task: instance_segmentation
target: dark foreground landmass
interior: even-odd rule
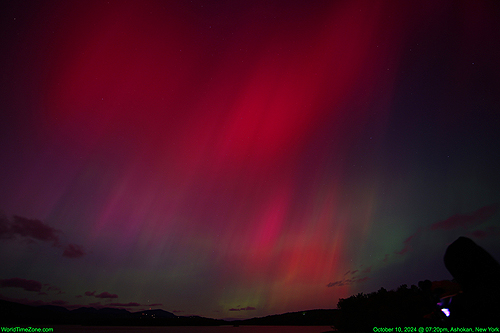
[[[83,307],[73,310],[69,310],[60,306],[31,306],[3,300],[0,300],[0,322],[4,325],[75,325],[98,326],[209,326],[226,325],[227,321],[197,316],[177,316],[172,313],[160,309],[135,312],[130,312],[124,309]]]
[[[383,327],[396,326],[437,326],[443,324],[443,315],[436,306],[434,294],[443,292],[443,288],[436,288],[443,284],[436,283],[433,289],[431,281],[422,281],[418,287],[413,285],[409,288],[405,285],[389,291],[382,288],[377,292],[368,294],[360,293],[339,301],[336,309],[321,309],[287,313],[243,320],[224,320],[208,318],[197,316],[177,316],[171,313],[160,309],[135,312],[130,312],[124,309],[83,307],[71,311],[61,306],[42,306],[36,307],[0,300],[0,322],[5,324],[22,325],[75,325],[98,326],[218,326],[225,325],[244,326],[251,325],[270,326],[274,325],[291,326],[331,326],[343,331],[370,331],[375,326]]]
[[[337,309],[317,309],[315,310],[311,310],[287,313],[262,317],[243,320],[236,320],[231,322],[231,324],[238,325],[249,325],[270,326],[274,325],[291,326],[333,326],[337,320],[339,313]]]
[[[457,283],[450,281],[438,281],[432,282],[428,280],[419,282],[419,286],[413,286],[402,285],[394,290],[387,290],[383,288],[376,292],[367,294],[361,293],[339,301],[336,309],[321,309],[287,313],[243,320],[225,320],[208,318],[197,316],[177,316],[172,313],[159,309],[134,312],[130,312],[124,309],[83,307],[71,311],[63,307],[46,305],[37,307],[6,301],[0,299],[0,324],[5,325],[21,326],[32,325],[73,325],[96,326],[220,326],[224,325],[243,326],[251,325],[268,326],[276,325],[289,326],[331,326],[343,332],[373,332],[373,327],[447,327],[457,324],[445,316],[438,304],[440,299],[456,294]],[[479,321],[474,321],[475,325],[484,325],[490,322],[483,318]],[[495,316],[486,319],[497,320]]]
[[[491,327],[496,328],[500,326],[500,264],[488,253],[468,238],[461,237],[448,247],[444,259],[446,267],[454,277],[454,281],[420,281],[417,286],[413,285],[409,287],[405,284],[394,290],[388,290],[381,288],[376,292],[367,294],[361,293],[339,301],[336,309],[302,311],[242,320],[228,321],[197,316],[177,316],[161,309],[131,312],[124,309],[83,307],[71,311],[63,307],[47,305],[36,307],[0,300],[0,324],[5,325],[80,325],[103,326],[186,326],[259,325],[266,326],[275,325],[292,326],[296,325],[313,326],[331,326],[346,332],[373,332],[374,327],[449,327],[453,326],[474,327]]]

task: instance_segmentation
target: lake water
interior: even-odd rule
[[[328,326],[242,326],[238,327],[228,326],[183,326],[141,327],[133,326],[129,327],[107,326],[51,326],[54,328],[53,333],[116,333],[120,332],[133,333],[215,333],[296,333],[315,333],[332,332],[332,328]],[[40,327],[43,328],[49,328],[50,326]]]

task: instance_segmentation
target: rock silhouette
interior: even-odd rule
[[[453,298],[450,307],[450,323],[460,325],[487,325],[500,323],[499,315],[500,311],[500,264],[486,251],[469,238],[464,237],[460,237],[448,247],[445,254],[444,259],[445,266],[455,279],[461,286],[462,292]]]

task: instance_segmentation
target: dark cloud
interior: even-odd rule
[[[354,284],[355,283],[360,283],[369,280],[369,277],[367,276],[363,276],[365,277],[359,277],[345,278],[341,280],[333,282],[330,282],[328,285],[327,283],[327,287],[337,287]]]
[[[28,280],[20,278],[13,278],[9,279],[6,279],[0,280],[0,287],[8,287],[21,288],[27,291],[41,292],[42,286],[43,285],[39,282],[34,280]]]
[[[13,216],[13,221],[11,222],[3,215],[0,219],[0,238],[7,239],[12,239],[17,237],[17,236],[25,238],[29,240],[37,240],[52,243],[53,246],[59,246],[59,236],[62,232],[36,219],[30,219],[18,216]]]
[[[498,228],[493,226],[491,226],[483,230],[476,230],[468,233],[468,236],[479,239],[481,239],[493,237],[498,237],[500,234],[500,232]]]
[[[242,308],[239,310],[246,310],[247,311],[252,310],[256,310],[256,308],[254,307],[247,306],[246,308]]]
[[[405,240],[403,249],[399,251],[396,251],[393,253],[397,254],[402,255],[409,251],[410,251],[410,247],[409,242],[406,242]]]
[[[176,313],[181,313],[186,311],[183,310],[174,310],[171,312]]]
[[[79,298],[84,297],[81,295],[78,295],[74,297]]]
[[[35,219],[30,219],[19,216],[13,216],[13,220],[11,223],[3,214],[0,218],[0,239],[13,239],[17,237],[21,238],[30,242],[36,240],[44,242],[52,243],[52,246],[61,247],[60,241],[60,237],[63,233],[59,230],[54,228],[39,220]],[[86,253],[82,246],[71,244],[67,244],[63,253],[63,256],[70,258],[79,258],[86,254]]]
[[[403,245],[404,245],[403,249],[400,251],[396,251],[393,253],[397,254],[402,255],[410,251],[411,250],[411,246],[410,244],[415,237],[420,234],[421,230],[419,229],[418,231],[413,234],[403,241]]]
[[[39,220],[35,219],[28,219],[23,217],[17,216],[13,216],[13,222],[10,227],[13,234],[38,240],[48,242],[52,242],[53,246],[59,246],[59,236],[61,233],[61,231],[51,227]]]
[[[242,311],[257,310],[255,309],[257,308],[253,307],[247,306],[249,307],[243,307],[245,308],[241,307],[233,308],[229,309],[229,311]]]
[[[43,284],[46,285],[48,285],[47,291],[56,291],[61,292],[61,289],[60,288],[55,286],[51,286],[47,284]]]
[[[127,303],[110,303],[107,305],[114,306],[122,306],[126,307],[131,306],[140,306],[140,304],[135,302],[131,302]]]
[[[423,231],[431,230],[431,231],[438,230],[452,230],[460,228],[465,229],[479,225],[485,222],[497,212],[497,204],[485,206],[469,214],[456,214],[444,220],[439,221],[432,224]],[[403,241],[403,248],[399,251],[393,252],[396,254],[403,255],[411,250],[411,243],[414,242],[414,238],[419,235],[423,230],[420,229]],[[496,234],[494,227],[490,227],[485,230],[476,230],[469,233],[469,236],[477,238],[485,238]],[[383,262],[387,261],[387,255]]]
[[[60,289],[61,288],[55,286],[51,286],[47,284],[44,284],[44,286],[48,286],[47,289],[47,291],[56,291],[58,295],[59,294],[65,294],[65,292]]]
[[[328,285],[327,283],[327,287],[343,286],[344,285],[343,280],[338,280],[340,281],[330,282]]]
[[[0,294],[0,299],[12,302],[28,305],[32,306],[53,305],[63,306],[67,308],[78,308],[86,305],[68,305],[68,301],[59,300],[55,300],[48,302],[40,300],[36,300],[36,301],[25,298],[13,298],[4,296]]]
[[[97,298],[118,298],[118,295],[114,294],[111,294],[107,292],[103,292],[100,294],[94,296]]]
[[[364,269],[360,272],[360,271],[363,267],[363,265],[361,265],[358,269],[352,270],[347,271],[343,276],[343,279],[333,282],[327,283],[327,287],[338,287],[346,285],[351,285],[351,284],[363,282],[369,279],[370,278],[366,275],[371,272],[372,265]],[[354,275],[359,272],[362,276],[361,278],[359,275]]]
[[[63,251],[63,256],[70,258],[78,258],[83,256],[86,254],[84,250],[81,246],[73,244],[68,244],[65,248],[64,253]]]
[[[111,294],[107,292],[103,292],[101,293],[96,295],[96,291],[90,292],[91,291],[86,291],[84,294],[87,296],[93,296],[97,298],[118,298],[118,295],[115,294]]]
[[[149,306],[161,306],[164,304],[160,303],[156,303],[152,304],[149,304]]]
[[[1,293],[0,295],[0,299],[2,300],[19,303],[21,304],[37,306],[38,305],[42,305],[46,304],[45,302],[41,301],[36,301],[30,300],[26,298],[14,298],[2,295]],[[33,304],[36,303],[38,304]]]
[[[457,214],[450,217],[449,218],[435,223],[430,226],[430,230],[436,230],[441,229],[446,230],[450,230],[458,228],[467,228],[481,224],[485,222],[492,216],[497,212],[497,205],[488,205],[490,206],[485,206],[469,214]]]
[[[8,239],[13,238],[13,234],[10,227],[10,223],[8,219],[4,216],[2,214],[0,217],[0,239]]]

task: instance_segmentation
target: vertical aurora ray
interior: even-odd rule
[[[345,257],[342,240],[351,232],[343,224],[370,224],[369,216],[360,221],[352,219],[350,209],[340,209],[338,196],[345,185],[332,183],[330,173],[342,178],[343,166],[318,166],[325,171],[320,175],[312,167],[297,171],[295,165],[300,164],[303,152],[311,138],[328,123],[335,128],[328,138],[335,144],[317,154],[341,156],[366,121],[363,109],[350,116],[344,105],[351,100],[359,89],[373,90],[383,65],[378,63],[392,50],[386,49],[373,57],[377,36],[397,29],[382,27],[379,6],[361,2],[338,4],[328,9],[318,22],[306,17],[296,26],[294,13],[282,17],[280,23],[256,23],[251,13],[240,22],[237,31],[255,31],[255,35],[245,38],[245,51],[240,53],[241,41],[228,42],[208,68],[204,68],[205,58],[214,50],[193,42],[199,27],[191,26],[174,14],[162,19],[163,11],[153,1],[144,7],[129,1],[117,10],[108,9],[105,15],[89,9],[82,14],[76,6],[71,13],[80,17],[68,27],[67,44],[62,42],[59,51],[60,65],[51,75],[43,101],[46,110],[43,131],[54,141],[67,142],[59,149],[74,151],[83,161],[51,214],[51,218],[82,221],[75,229],[103,257],[98,260],[116,267],[134,267],[143,256],[145,274],[157,264],[155,271],[170,282],[169,273],[189,278],[205,274],[212,276],[221,290],[228,286],[239,291],[238,295],[254,294],[261,308],[293,308],[304,299],[318,296],[327,281],[335,278]],[[302,177],[317,183],[327,181],[324,189],[301,184]],[[231,294],[222,303],[241,302]],[[115,281],[122,281],[123,268],[116,271]],[[323,295],[322,306],[327,306],[332,297]]]

